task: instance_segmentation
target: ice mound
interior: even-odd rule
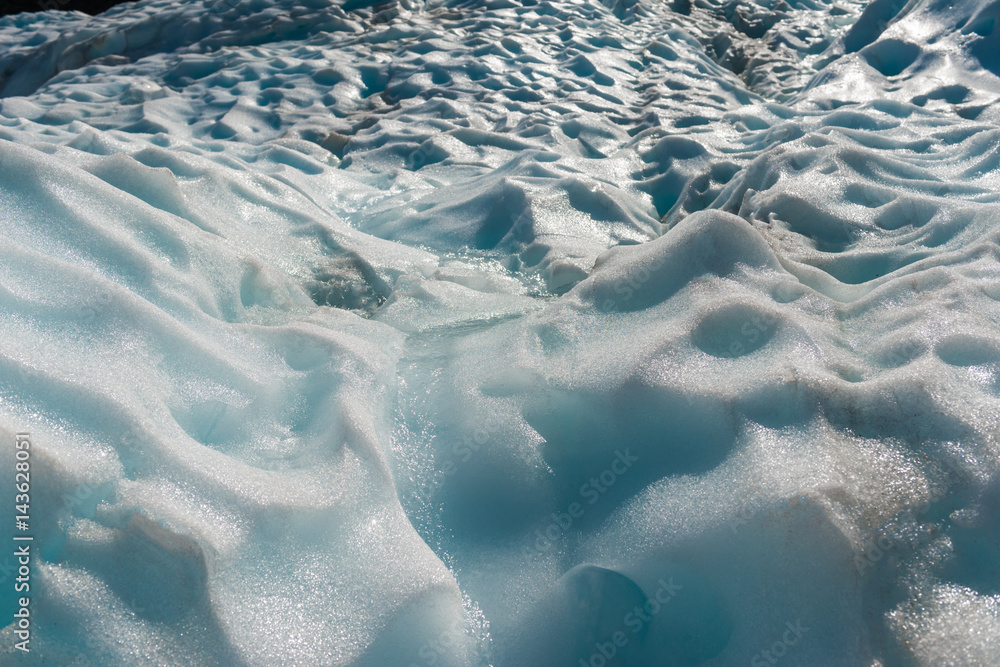
[[[95,17],[56,11],[0,17],[0,425],[6,443],[28,430],[32,444],[31,652],[16,649],[18,625],[2,628],[1,665],[585,666],[616,665],[980,665],[1000,663],[1000,230],[993,8],[989,3],[650,0],[472,0],[392,1],[140,0]],[[9,620],[18,606],[15,556],[0,556],[0,615]],[[0,510],[10,545],[15,507]],[[14,470],[14,449],[3,446],[4,470]]]

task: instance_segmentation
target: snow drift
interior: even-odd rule
[[[15,651],[13,625],[2,630],[5,665],[766,665],[976,665],[1000,662],[1000,195],[996,7],[985,2],[781,2],[514,0],[348,3],[247,0],[141,0],[94,17],[53,11],[0,18],[0,419],[7,442],[24,429],[33,437],[33,650]],[[0,611],[7,620],[18,602],[4,564]]]

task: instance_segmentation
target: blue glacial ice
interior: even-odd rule
[[[1000,665],[1000,25],[1000,5],[982,0],[398,0],[139,0],[94,17],[57,10],[0,17],[0,470],[14,471],[14,432],[29,431],[32,442],[31,652],[17,650],[14,548],[0,550],[0,665],[52,667],[210,666],[503,667],[804,665],[880,667]],[[0,541],[13,545],[14,491],[4,485]]]

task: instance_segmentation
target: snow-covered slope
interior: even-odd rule
[[[96,17],[53,11],[0,18],[0,421],[4,470],[13,470],[14,431],[32,434],[32,652],[18,652],[14,625],[1,630],[3,665],[499,665],[983,665],[1000,663],[1000,141],[993,4],[923,2],[520,0],[365,2],[234,0],[141,0]],[[9,558],[0,562],[0,613],[6,622],[18,605]],[[15,508],[0,505],[8,545]]]

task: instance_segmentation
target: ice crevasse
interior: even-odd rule
[[[16,650],[16,623],[1,629],[0,664],[311,666],[1000,665],[1000,124],[995,5],[984,2],[769,0],[507,0],[431,1],[139,0],[94,17],[60,10],[0,17],[0,425],[5,443],[30,432],[32,476],[31,653]],[[5,625],[18,606],[12,554],[0,556],[0,614]],[[16,508],[0,503],[0,538],[11,545]],[[14,448],[3,445],[3,470],[14,470]]]

